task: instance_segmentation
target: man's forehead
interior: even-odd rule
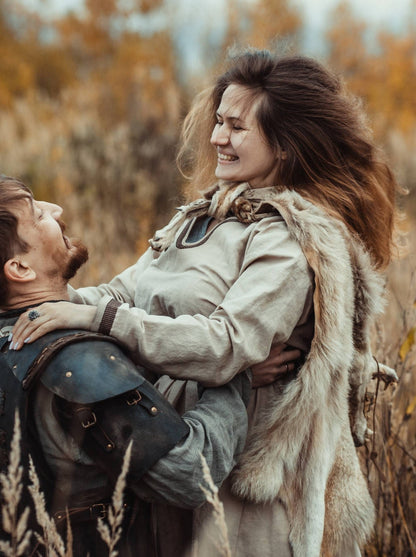
[[[23,219],[24,220],[28,219],[33,220],[34,218],[34,207],[35,201],[32,196],[28,195],[17,200],[13,203],[12,210],[16,215],[18,217],[19,221]]]

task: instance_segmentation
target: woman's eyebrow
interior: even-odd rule
[[[241,117],[239,116],[233,116],[227,115],[227,113],[224,114],[226,115],[221,114],[218,110],[216,113],[217,118],[218,117],[224,119],[235,121],[243,121]]]

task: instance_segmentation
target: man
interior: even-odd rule
[[[29,319],[38,319],[37,306],[44,301],[67,300],[67,282],[87,259],[87,250],[80,242],[65,237],[61,207],[34,199],[29,189],[17,179],[2,177],[0,181],[0,382],[3,407],[1,418],[0,455],[7,456],[15,407],[19,410],[22,424],[23,454],[32,453],[46,493],[48,511],[59,521],[65,520],[67,508],[74,535],[74,556],[102,555],[107,552],[96,531],[97,516],[105,516],[114,484],[121,469],[124,453],[132,440],[132,457],[128,476],[126,517],[119,555],[153,555],[144,500],[162,500],[178,506],[195,507],[205,500],[199,485],[203,483],[200,453],[206,458],[215,482],[218,486],[231,470],[244,444],[247,428],[246,405],[250,389],[250,381],[244,372],[226,386],[203,391],[196,407],[181,418],[150,384],[116,344],[102,335],[80,331],[53,332],[19,351],[11,350],[13,325],[23,312],[28,312]]]

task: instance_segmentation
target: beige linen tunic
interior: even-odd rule
[[[266,359],[273,345],[283,342],[307,352],[313,333],[312,299],[313,291],[313,275],[299,246],[290,235],[282,218],[277,215],[246,225],[231,217],[217,224],[198,242],[187,241],[195,219],[185,223],[179,231],[173,244],[156,259],[150,249],[137,262],[106,285],[82,289],[72,294],[72,300],[98,305],[94,326],[97,331],[110,296],[124,303],[117,311],[110,333],[135,352],[141,364],[159,374],[167,374],[159,378],[158,387],[181,412],[195,404],[197,397],[195,380],[207,386],[225,383],[238,372]],[[283,507],[278,500],[268,505],[256,505],[232,497],[226,482],[221,490],[228,526],[233,557],[276,556],[285,557],[290,555],[287,520]],[[174,536],[182,529],[179,520],[180,514],[176,509],[169,524],[166,514],[159,514],[160,554],[164,556],[181,557],[177,549],[185,544]],[[249,407],[249,424],[258,421],[281,386],[277,384],[254,390]],[[209,509],[204,506],[195,515],[194,547],[204,555],[216,555],[214,547],[204,550],[206,542],[198,535]]]

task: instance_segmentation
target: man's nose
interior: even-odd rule
[[[58,219],[60,218],[63,212],[63,208],[58,205],[53,203],[46,202],[46,208],[49,212],[53,218]]]

